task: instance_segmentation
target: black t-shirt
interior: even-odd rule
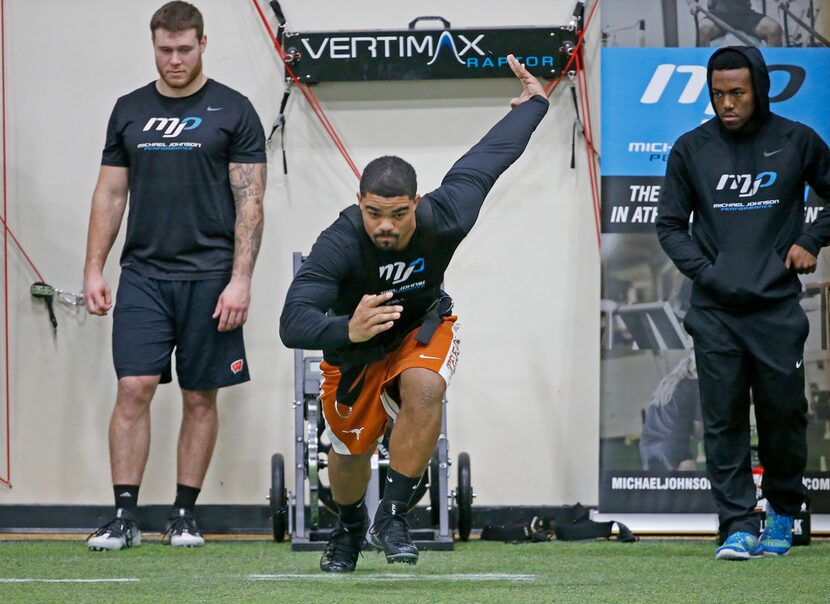
[[[237,92],[209,78],[199,91],[187,97],[174,98],[161,95],[153,82],[118,99],[109,121],[101,165],[129,168],[129,210],[125,243],[120,266],[132,268],[152,278],[181,280],[228,277],[232,269],[234,246],[235,208],[228,175],[229,163],[266,163],[264,130],[249,100]]]

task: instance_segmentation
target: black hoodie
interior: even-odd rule
[[[800,293],[801,285],[794,270],[785,268],[784,260],[792,244],[796,243],[817,257],[821,247],[830,244],[830,211],[826,205],[810,226],[804,227],[805,182],[820,196],[830,199],[830,149],[811,128],[771,113],[769,109],[769,75],[760,51],[752,47],[735,46],[719,49],[710,57],[707,76],[711,101],[712,59],[728,50],[738,50],[750,62],[755,101],[754,113],[749,122],[737,132],[728,131],[717,116],[680,137],[672,149],[659,204],[656,227],[661,246],[683,274],[694,281],[691,304],[737,311],[755,308]],[[690,237],[689,222],[692,211],[694,215]]]

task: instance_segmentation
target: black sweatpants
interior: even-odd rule
[[[755,512],[756,493],[751,472],[749,411],[751,400],[754,404],[760,461],[764,468],[762,494],[777,512],[792,515],[799,511],[805,494],[802,478],[807,456],[806,431],[807,426],[803,349],[810,325],[796,297],[792,297],[750,312],[734,313],[717,309],[692,306],[685,317],[684,326],[693,337],[700,389],[707,468],[719,514],[720,539],[742,530],[758,535],[761,521]]]

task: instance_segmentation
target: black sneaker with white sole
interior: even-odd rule
[[[193,514],[185,508],[174,508],[168,520],[167,528],[162,538],[162,543],[171,545],[173,547],[202,547],[205,543],[204,538],[198,528]]]
[[[141,545],[141,533],[133,516],[126,509],[118,508],[115,517],[88,537],[87,544],[90,550],[99,551],[115,551]]]
[[[365,537],[369,522],[368,513],[366,513],[364,520],[354,525],[347,525],[338,520],[336,525],[330,536],[326,549],[320,561],[320,569],[325,572],[339,573],[354,572],[358,558],[366,542]]]
[[[401,563],[416,564],[419,556],[418,550],[412,540],[406,514],[407,508],[405,503],[392,501],[382,501],[378,507],[370,533],[373,545],[383,551],[388,563]]]

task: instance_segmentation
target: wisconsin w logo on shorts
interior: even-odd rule
[[[238,359],[230,364],[230,369],[233,374],[238,374],[243,369],[244,365],[244,359]]]

